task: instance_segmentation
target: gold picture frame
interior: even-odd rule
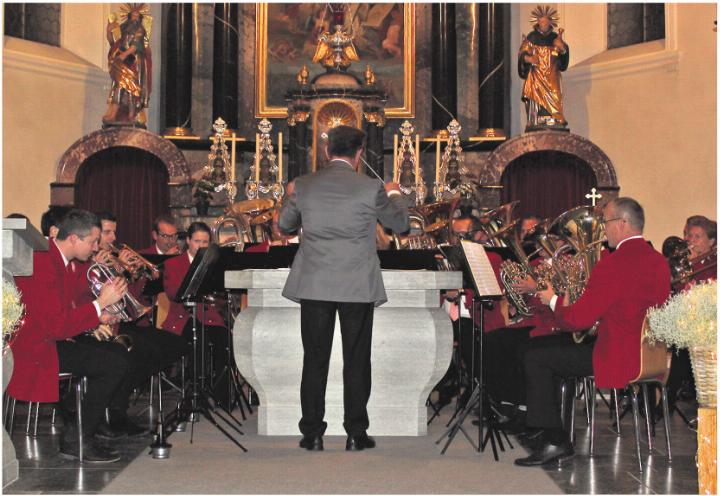
[[[311,76],[317,75],[323,69],[318,65],[311,65],[312,55],[309,51],[313,47],[312,32],[298,33],[297,27],[300,23],[295,23],[295,30],[288,29],[284,32],[282,27],[291,23],[288,12],[303,9],[318,13],[326,4],[299,4],[257,3],[256,8],[256,67],[255,90],[255,118],[284,118],[288,117],[287,106],[280,102],[282,95],[296,85],[295,76],[304,64],[310,68]],[[403,16],[403,31],[402,62],[396,54],[388,59],[384,50],[387,37],[383,42],[382,50],[377,45],[363,57],[362,48],[358,49],[361,59],[350,70],[361,77],[366,65],[370,64],[376,74],[378,87],[388,92],[389,98],[385,113],[387,118],[413,118],[415,114],[415,4],[403,2]],[[350,4],[352,8],[370,11],[377,6],[391,6],[377,8],[387,10],[386,18],[393,13],[396,4]],[[272,89],[268,89],[268,78],[273,80]],[[368,55],[379,53],[380,57],[374,59]],[[398,95],[397,89],[402,85],[402,95]],[[272,25],[273,29],[269,36],[268,28]],[[380,18],[383,23],[387,24],[387,20]],[[372,25],[368,32],[372,34]],[[304,42],[299,40],[304,36]],[[377,35],[373,41],[378,41]]]

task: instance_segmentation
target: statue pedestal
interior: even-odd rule
[[[462,286],[461,272],[399,271],[382,271],[388,302],[375,309],[372,346],[372,389],[368,407],[370,421],[369,434],[381,436],[421,436],[427,434],[427,413],[426,400],[431,390],[446,372],[451,360],[453,337],[451,321],[439,304],[439,289],[455,289]],[[300,306],[280,295],[290,269],[256,270],[226,271],[225,284],[227,288],[248,288],[248,306],[236,318],[233,334],[236,363],[241,373],[259,395],[258,430],[259,435],[299,435],[298,423],[301,417],[300,388],[303,354],[300,327]],[[346,435],[342,425],[343,417],[342,350],[339,319],[336,321],[326,396],[327,435]]]

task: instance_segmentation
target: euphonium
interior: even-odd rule
[[[118,316],[121,320],[127,322],[134,321],[141,317],[152,308],[144,306],[134,298],[131,294],[126,292],[121,300],[105,308],[110,314]],[[114,268],[104,264],[97,262],[90,266],[86,274],[87,279],[90,284],[90,288],[94,296],[98,297],[104,284],[119,276]]]
[[[518,262],[507,260],[501,264],[500,275],[508,297],[516,308],[519,314],[527,317],[533,315],[523,295],[517,292],[513,287],[514,284],[529,277],[535,278],[532,268],[519,239],[518,230],[519,220],[515,219],[494,232],[491,239],[495,242],[500,242],[511,249],[517,258]]]
[[[496,235],[502,228],[509,225],[512,221],[513,213],[520,201],[516,200],[502,205],[483,214],[483,221],[481,221],[480,228],[487,236],[491,241],[492,245],[498,247],[507,247],[502,238],[498,238]]]

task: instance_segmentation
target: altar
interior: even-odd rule
[[[367,433],[378,436],[422,436],[427,434],[427,396],[450,366],[453,343],[451,319],[440,307],[440,290],[462,288],[462,274],[458,272],[383,270],[382,274],[388,298],[387,303],[375,309],[372,351],[372,390],[368,406],[370,425]],[[290,269],[259,270],[259,269],[225,272],[225,287],[248,289],[248,307],[238,314],[233,329],[234,351],[238,369],[259,396],[258,421],[258,435],[300,435],[298,424],[301,416],[300,387],[303,356],[300,327],[300,305],[280,295]],[[343,425],[342,347],[339,321],[336,321],[326,396],[326,435],[345,435]]]

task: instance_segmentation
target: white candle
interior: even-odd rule
[[[393,182],[396,183],[398,182],[399,166],[397,158],[398,154],[398,138],[397,134],[394,134],[393,147]]]
[[[256,133],[256,143],[255,166],[255,182],[259,184],[260,174],[260,135]]]
[[[420,165],[419,146],[420,148],[419,134],[416,134],[415,153],[415,170],[416,186],[420,184]]]
[[[278,183],[282,183],[283,171],[282,162],[283,164],[283,137],[282,132],[279,132],[278,137],[278,178],[277,176]]]
[[[439,186],[440,180],[440,172],[441,158],[440,149],[441,145],[441,141],[440,137],[437,137],[436,146],[436,174],[435,181]]]
[[[236,179],[236,134],[233,132],[231,136],[232,140],[231,147],[231,181],[234,186]]]

